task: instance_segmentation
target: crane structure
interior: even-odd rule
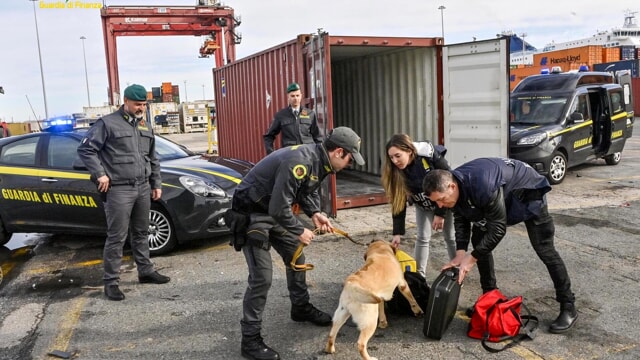
[[[120,105],[120,93],[117,54],[116,36],[170,36],[181,35],[208,36],[200,50],[200,57],[215,56],[215,67],[224,66],[226,54],[226,63],[235,61],[236,54],[235,45],[240,43],[241,37],[234,29],[240,25],[240,20],[234,16],[234,9],[214,3],[210,5],[182,6],[106,6],[101,9],[101,17],[102,21],[109,90],[109,105]]]

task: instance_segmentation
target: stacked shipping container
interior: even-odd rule
[[[597,64],[607,63],[611,64],[623,60],[629,60],[640,59],[640,48],[636,48],[632,46],[609,47],[595,46],[584,46],[570,49],[566,49],[534,54],[533,66],[516,67],[511,69],[510,84],[511,91],[524,77],[536,74],[540,74],[543,69],[550,69],[555,66],[560,66],[563,71],[577,70],[582,65],[588,65],[591,70]]]

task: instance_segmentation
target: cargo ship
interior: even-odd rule
[[[565,51],[574,49],[591,47],[615,49],[609,52],[601,62],[638,59],[638,53],[640,50],[640,28],[637,23],[636,12],[628,10],[625,13],[624,23],[622,27],[613,28],[607,31],[599,31],[590,37],[562,42],[552,42],[547,44],[540,50],[527,43],[516,35],[510,32],[503,32],[503,35],[507,35],[512,37],[510,64],[513,66],[523,65],[527,66],[536,65],[534,57],[541,54],[557,51]]]
[[[636,19],[636,13],[629,10],[625,11],[625,21],[622,27],[600,32],[591,37],[558,43],[554,42],[545,45],[542,50],[536,49],[514,35],[511,39],[510,63],[511,67],[510,74],[510,87],[511,91],[525,77],[558,68],[562,71],[575,71],[584,66],[592,70],[607,71],[629,70],[633,77],[638,77],[638,73],[640,57],[640,31]]]
[[[591,37],[559,43],[551,42],[543,47],[542,52],[561,50],[590,45],[597,45],[605,47],[612,47],[627,46],[640,47],[640,28],[637,23],[635,15],[637,12],[626,10],[623,28],[614,28],[608,31],[600,31]]]

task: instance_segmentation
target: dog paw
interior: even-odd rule
[[[417,305],[411,307],[412,311],[416,317],[422,316],[424,313],[422,309]]]
[[[335,347],[333,346],[329,347],[329,346],[324,349],[324,351],[325,353],[330,354],[334,354],[335,352]]]
[[[386,321],[381,321],[378,323],[378,327],[383,329],[388,327],[388,322]]]

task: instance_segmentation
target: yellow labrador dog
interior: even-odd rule
[[[389,242],[382,240],[375,240],[368,246],[365,256],[365,264],[361,269],[347,277],[339,300],[339,304],[333,316],[333,323],[325,350],[328,353],[335,354],[335,341],[338,332],[350,316],[357,325],[360,333],[357,344],[360,355],[365,360],[378,360],[370,356],[367,351],[368,340],[372,337],[377,327],[386,328],[388,324],[384,310],[384,302],[390,300],[396,287],[409,302],[415,316],[423,315],[423,311],[414,298],[406,281],[400,264],[395,255],[395,250]]]

